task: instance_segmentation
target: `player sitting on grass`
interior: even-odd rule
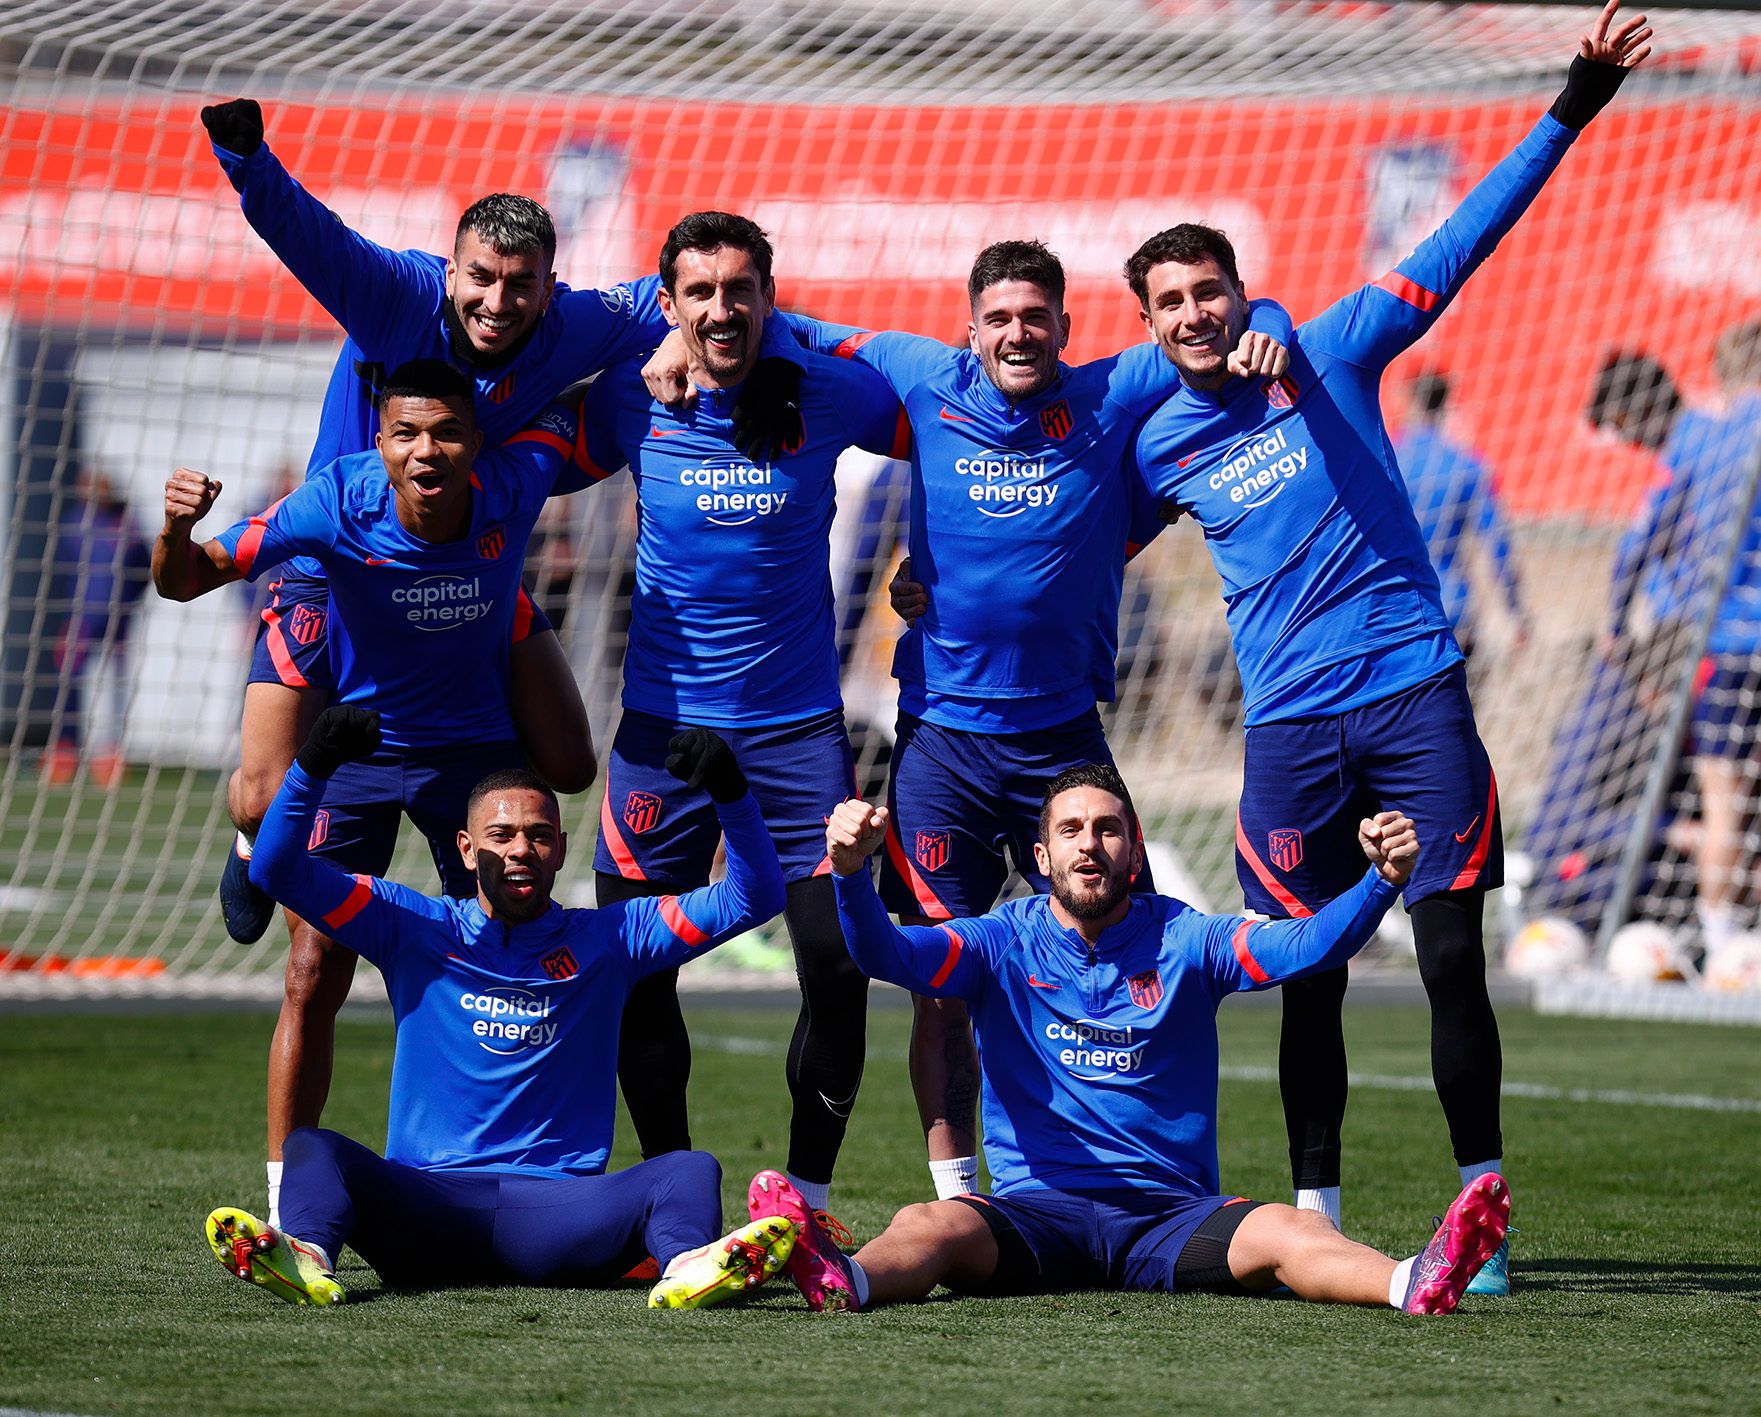
[[[921,1299],[941,1283],[970,1294],[1050,1293],[1093,1288],[1145,1291],[1265,1292],[1282,1285],[1306,1299],[1447,1314],[1505,1235],[1510,1200],[1501,1176],[1485,1175],[1466,1185],[1423,1253],[1399,1262],[1348,1239],[1317,1213],[1229,1196],[1220,1190],[1216,1137],[1218,1058],[1215,1011],[1224,996],[1344,964],[1368,939],[1412,871],[1420,851],[1412,820],[1390,811],[1359,823],[1359,841],[1370,868],[1355,886],[1308,918],[1276,922],[1203,914],[1174,899],[1129,891],[1141,858],[1135,809],[1115,768],[1089,763],[1058,774],[1045,793],[1035,855],[1052,891],[940,926],[899,928],[890,922],[870,879],[867,859],[884,841],[888,813],[860,801],[843,802],[827,823],[827,841],[847,944],[865,972],[921,994],[964,999],[976,1030],[981,1061],[985,1152],[996,1191],[909,1206],[852,1259],[839,1253],[777,1172],[759,1173],[748,1192],[752,1210],[795,1220],[815,1278],[804,1290],[811,1308],[856,1308]]]
[[[716,735],[700,728],[674,737],[666,767],[677,780],[709,792],[728,846],[725,880],[683,896],[644,897],[595,910],[561,908],[551,897],[568,845],[554,792],[524,769],[493,773],[475,787],[456,849],[477,885],[474,899],[433,898],[379,878],[346,875],[305,849],[326,781],[339,767],[371,758],[380,746],[380,716],[371,710],[338,705],[323,712],[266,815],[250,868],[255,883],[376,965],[384,975],[396,1025],[386,1157],[332,1131],[300,1127],[287,1138],[281,1227],[273,1228],[232,1207],[213,1211],[204,1232],[225,1268],[290,1302],[328,1304],[345,1299],[332,1262],[348,1243],[390,1285],[424,1287],[490,1283],[607,1284],[650,1254],[664,1267],[649,1306],[691,1309],[760,1284],[786,1262],[796,1233],[791,1221],[768,1216],[720,1238],[720,1165],[706,1152],[678,1151],[609,1175],[618,1023],[631,984],[745,931],[782,909],[783,885],[775,849],[732,753]]]

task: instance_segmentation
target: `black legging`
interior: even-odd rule
[[[805,1181],[830,1182],[862,1075],[865,1055],[868,980],[856,967],[845,948],[830,877],[816,877],[787,886],[785,918],[795,956],[802,1002],[787,1057],[785,1075],[793,1101],[787,1169]],[[649,976],[631,991],[622,1018],[619,1051],[619,1081],[644,1158],[690,1147],[686,1094],[691,1062],[690,1041],[677,997],[677,969]],[[596,886],[600,905],[641,896],[673,893],[677,887],[597,873]]]
[[[1432,1071],[1458,1165],[1484,1161],[1502,1156],[1499,1103],[1502,1067],[1500,1036],[1486,987],[1482,922],[1484,889],[1439,892],[1416,903],[1411,910],[1419,968],[1432,1010]],[[1348,972],[1342,968],[1284,985],[1279,1067],[1294,1186],[1298,1189],[1332,1187],[1340,1184],[1341,1133],[1347,1098],[1347,1070],[1341,1013]]]

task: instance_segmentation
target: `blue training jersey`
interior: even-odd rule
[[[702,390],[692,405],[671,408],[651,400],[634,359],[608,371],[588,392],[582,433],[587,454],[600,470],[630,466],[639,496],[635,584],[622,699],[629,710],[716,727],[745,727],[792,722],[841,707],[829,553],[837,457],[851,444],[889,456],[903,456],[910,438],[895,396],[871,371],[834,359],[796,353],[804,366],[800,397],[805,441],[795,450],[758,464],[734,448],[730,416],[739,389]]]
[[[509,645],[522,636],[521,575],[530,532],[548,496],[587,485],[574,460],[579,415],[557,406],[501,448],[479,454],[473,467],[470,524],[462,538],[441,544],[418,539],[397,520],[393,490],[378,452],[351,454],[311,474],[303,485],[261,514],[234,524],[217,536],[247,581],[293,556],[312,556],[328,574],[335,613],[330,632],[338,701],[378,708],[386,745],[403,749],[514,740],[516,733],[509,705]]]
[[[1208,1196],[1221,1194],[1216,1137],[1218,1064],[1215,1010],[1227,993],[1268,987],[1342,964],[1368,940],[1398,891],[1371,872],[1357,886],[1306,919],[1272,921],[1205,915],[1168,896],[1132,896],[1129,914],[1089,948],[1076,932],[1059,924],[1045,895],[1011,901],[978,918],[904,929],[890,922],[865,868],[833,879],[847,948],[863,972],[927,996],[960,998],[970,1011],[981,1060],[984,1148],[996,1195],[1043,1187],[1077,1193],[1134,1187]]]
[[[811,347],[844,355],[878,370],[901,400],[912,428],[908,544],[913,578],[928,590],[928,610],[898,639],[893,664],[902,710],[946,727],[982,733],[1030,732],[1068,721],[1115,697],[1119,605],[1127,551],[1146,543],[1163,527],[1154,503],[1125,475],[1124,455],[1136,423],[1180,386],[1177,374],[1152,343],[1080,366],[1062,365],[1051,387],[1016,404],[986,377],[977,354],[921,336],[898,332],[873,333],[790,316],[792,328]],[[1255,325],[1288,340],[1289,322],[1281,308],[1260,303]]]
[[[1491,473],[1475,454],[1429,427],[1409,428],[1396,445],[1398,464],[1439,583],[1443,606],[1452,627],[1460,632],[1469,607],[1470,587],[1465,561],[1471,548],[1478,543],[1487,552],[1512,615],[1520,613],[1519,589],[1511,559],[1509,540],[1497,503]]]
[[[1439,228],[1387,276],[1356,291],[1295,330],[1288,376],[1269,382],[1235,379],[1214,393],[1183,387],[1145,423],[1134,445],[1137,469],[1155,495],[1198,521],[1219,574],[1243,690],[1247,725],[1334,714],[1390,696],[1439,672],[1462,658],[1380,411],[1379,387],[1386,365],[1431,328],[1467,279],[1528,207],[1577,134],[1545,115],[1526,138],[1481,181]]]
[[[575,1175],[603,1172],[613,1142],[618,1029],[629,988],[647,974],[677,966],[780,912],[785,898],[780,866],[761,816],[751,797],[716,807],[727,845],[727,875],[716,885],[682,894],[639,898],[593,910],[551,907],[531,923],[511,925],[487,918],[478,901],[430,897],[382,879],[348,875],[304,850],[324,782],[309,777],[295,764],[266,815],[251,860],[252,882],[379,968],[385,979],[396,1024],[386,1155],[392,1161],[429,1170],[472,1169],[518,1174]]]

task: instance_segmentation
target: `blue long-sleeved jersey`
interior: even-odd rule
[[[1475,454],[1430,428],[1409,428],[1396,445],[1398,463],[1439,583],[1443,606],[1452,628],[1460,632],[1471,597],[1467,571],[1462,562],[1470,548],[1478,543],[1487,553],[1511,614],[1521,614],[1519,587],[1511,557],[1509,537],[1496,500],[1491,473]]]
[[[1216,1131],[1218,1068],[1215,1011],[1226,994],[1266,987],[1342,964],[1367,941],[1398,891],[1373,874],[1307,919],[1272,921],[1205,915],[1168,896],[1133,896],[1128,916],[1091,947],[1055,919],[1048,896],[1008,902],[983,916],[935,926],[897,928],[887,916],[866,869],[833,878],[846,945],[862,972],[931,997],[960,997],[970,1011],[981,1059],[985,1157],[998,1195],[1039,1187],[1074,1192],[1141,1187],[1205,1196],[1220,1194]]]
[[[629,988],[649,973],[678,965],[777,914],[785,901],[781,871],[765,825],[751,796],[717,808],[727,845],[728,872],[723,882],[677,896],[644,897],[593,910],[551,907],[535,921],[512,926],[486,917],[478,901],[434,898],[382,879],[347,875],[304,849],[324,784],[294,764],[264,819],[251,862],[252,882],[381,969],[390,995],[396,1027],[386,1154],[392,1161],[432,1170],[469,1168],[521,1174],[570,1175],[603,1172],[613,1139],[618,1030]]]
[[[1127,552],[1149,541],[1163,526],[1154,503],[1125,472],[1124,456],[1136,423],[1179,387],[1178,374],[1152,343],[1080,366],[1062,365],[1049,388],[1017,404],[988,380],[976,355],[915,334],[867,332],[790,316],[791,326],[809,347],[845,355],[876,369],[901,399],[912,430],[908,544],[913,577],[928,589],[928,609],[898,640],[893,663],[901,709],[942,726],[984,733],[1025,732],[1065,722],[1114,697],[1119,605]],[[1253,326],[1288,341],[1289,319],[1281,307],[1257,301]]]
[[[1247,725],[1337,713],[1390,696],[1433,675],[1462,658],[1380,411],[1379,386],[1388,363],[1425,333],[1535,197],[1577,134],[1545,115],[1526,138],[1470,192],[1455,212],[1390,274],[1344,298],[1295,330],[1288,377],[1272,382],[1233,380],[1216,393],[1183,387],[1145,423],[1134,446],[1137,466],[1152,491],[1198,521],[1223,584],[1228,623],[1243,684]]]

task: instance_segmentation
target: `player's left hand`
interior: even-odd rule
[[[665,762],[667,772],[689,787],[702,787],[715,802],[724,803],[736,802],[748,792],[747,780],[730,747],[718,734],[707,728],[693,726],[678,733],[669,742],[669,752]]]
[[[839,803],[827,819],[827,852],[834,874],[849,875],[862,868],[868,857],[878,849],[884,837],[888,815],[886,807],[875,807],[860,799],[852,798]]]
[[[1621,0],[1607,0],[1590,33],[1580,37],[1578,49],[1580,56],[1590,61],[1609,64],[1629,69],[1635,67],[1651,54],[1649,42],[1654,33],[1643,14],[1635,15],[1611,31],[1611,26],[1620,7]]]
[[[1382,879],[1392,885],[1403,886],[1411,876],[1419,854],[1419,845],[1414,822],[1408,817],[1396,811],[1385,811],[1360,822],[1359,840],[1366,857]]]
[[[732,442],[748,458],[757,464],[800,450],[806,434],[800,405],[801,367],[789,359],[768,355],[755,361],[731,410]]]
[[[902,620],[908,623],[922,617],[927,612],[928,598],[926,586],[911,579],[911,560],[906,556],[888,585],[890,606]]]
[[[698,392],[688,378],[689,358],[682,334],[675,328],[665,338],[642,368],[641,375],[653,400],[668,406],[678,407],[694,402]]]
[[[264,120],[260,104],[255,99],[242,98],[201,108],[200,118],[215,145],[241,157],[250,157],[264,142]]]
[[[369,757],[379,748],[381,740],[381,719],[379,711],[354,705],[341,704],[328,707],[320,714],[304,744],[295,758],[306,775],[316,778],[328,778],[342,765]]]
[[[1226,363],[1231,375],[1258,378],[1279,378],[1289,369],[1289,349],[1265,333],[1247,329]]]

